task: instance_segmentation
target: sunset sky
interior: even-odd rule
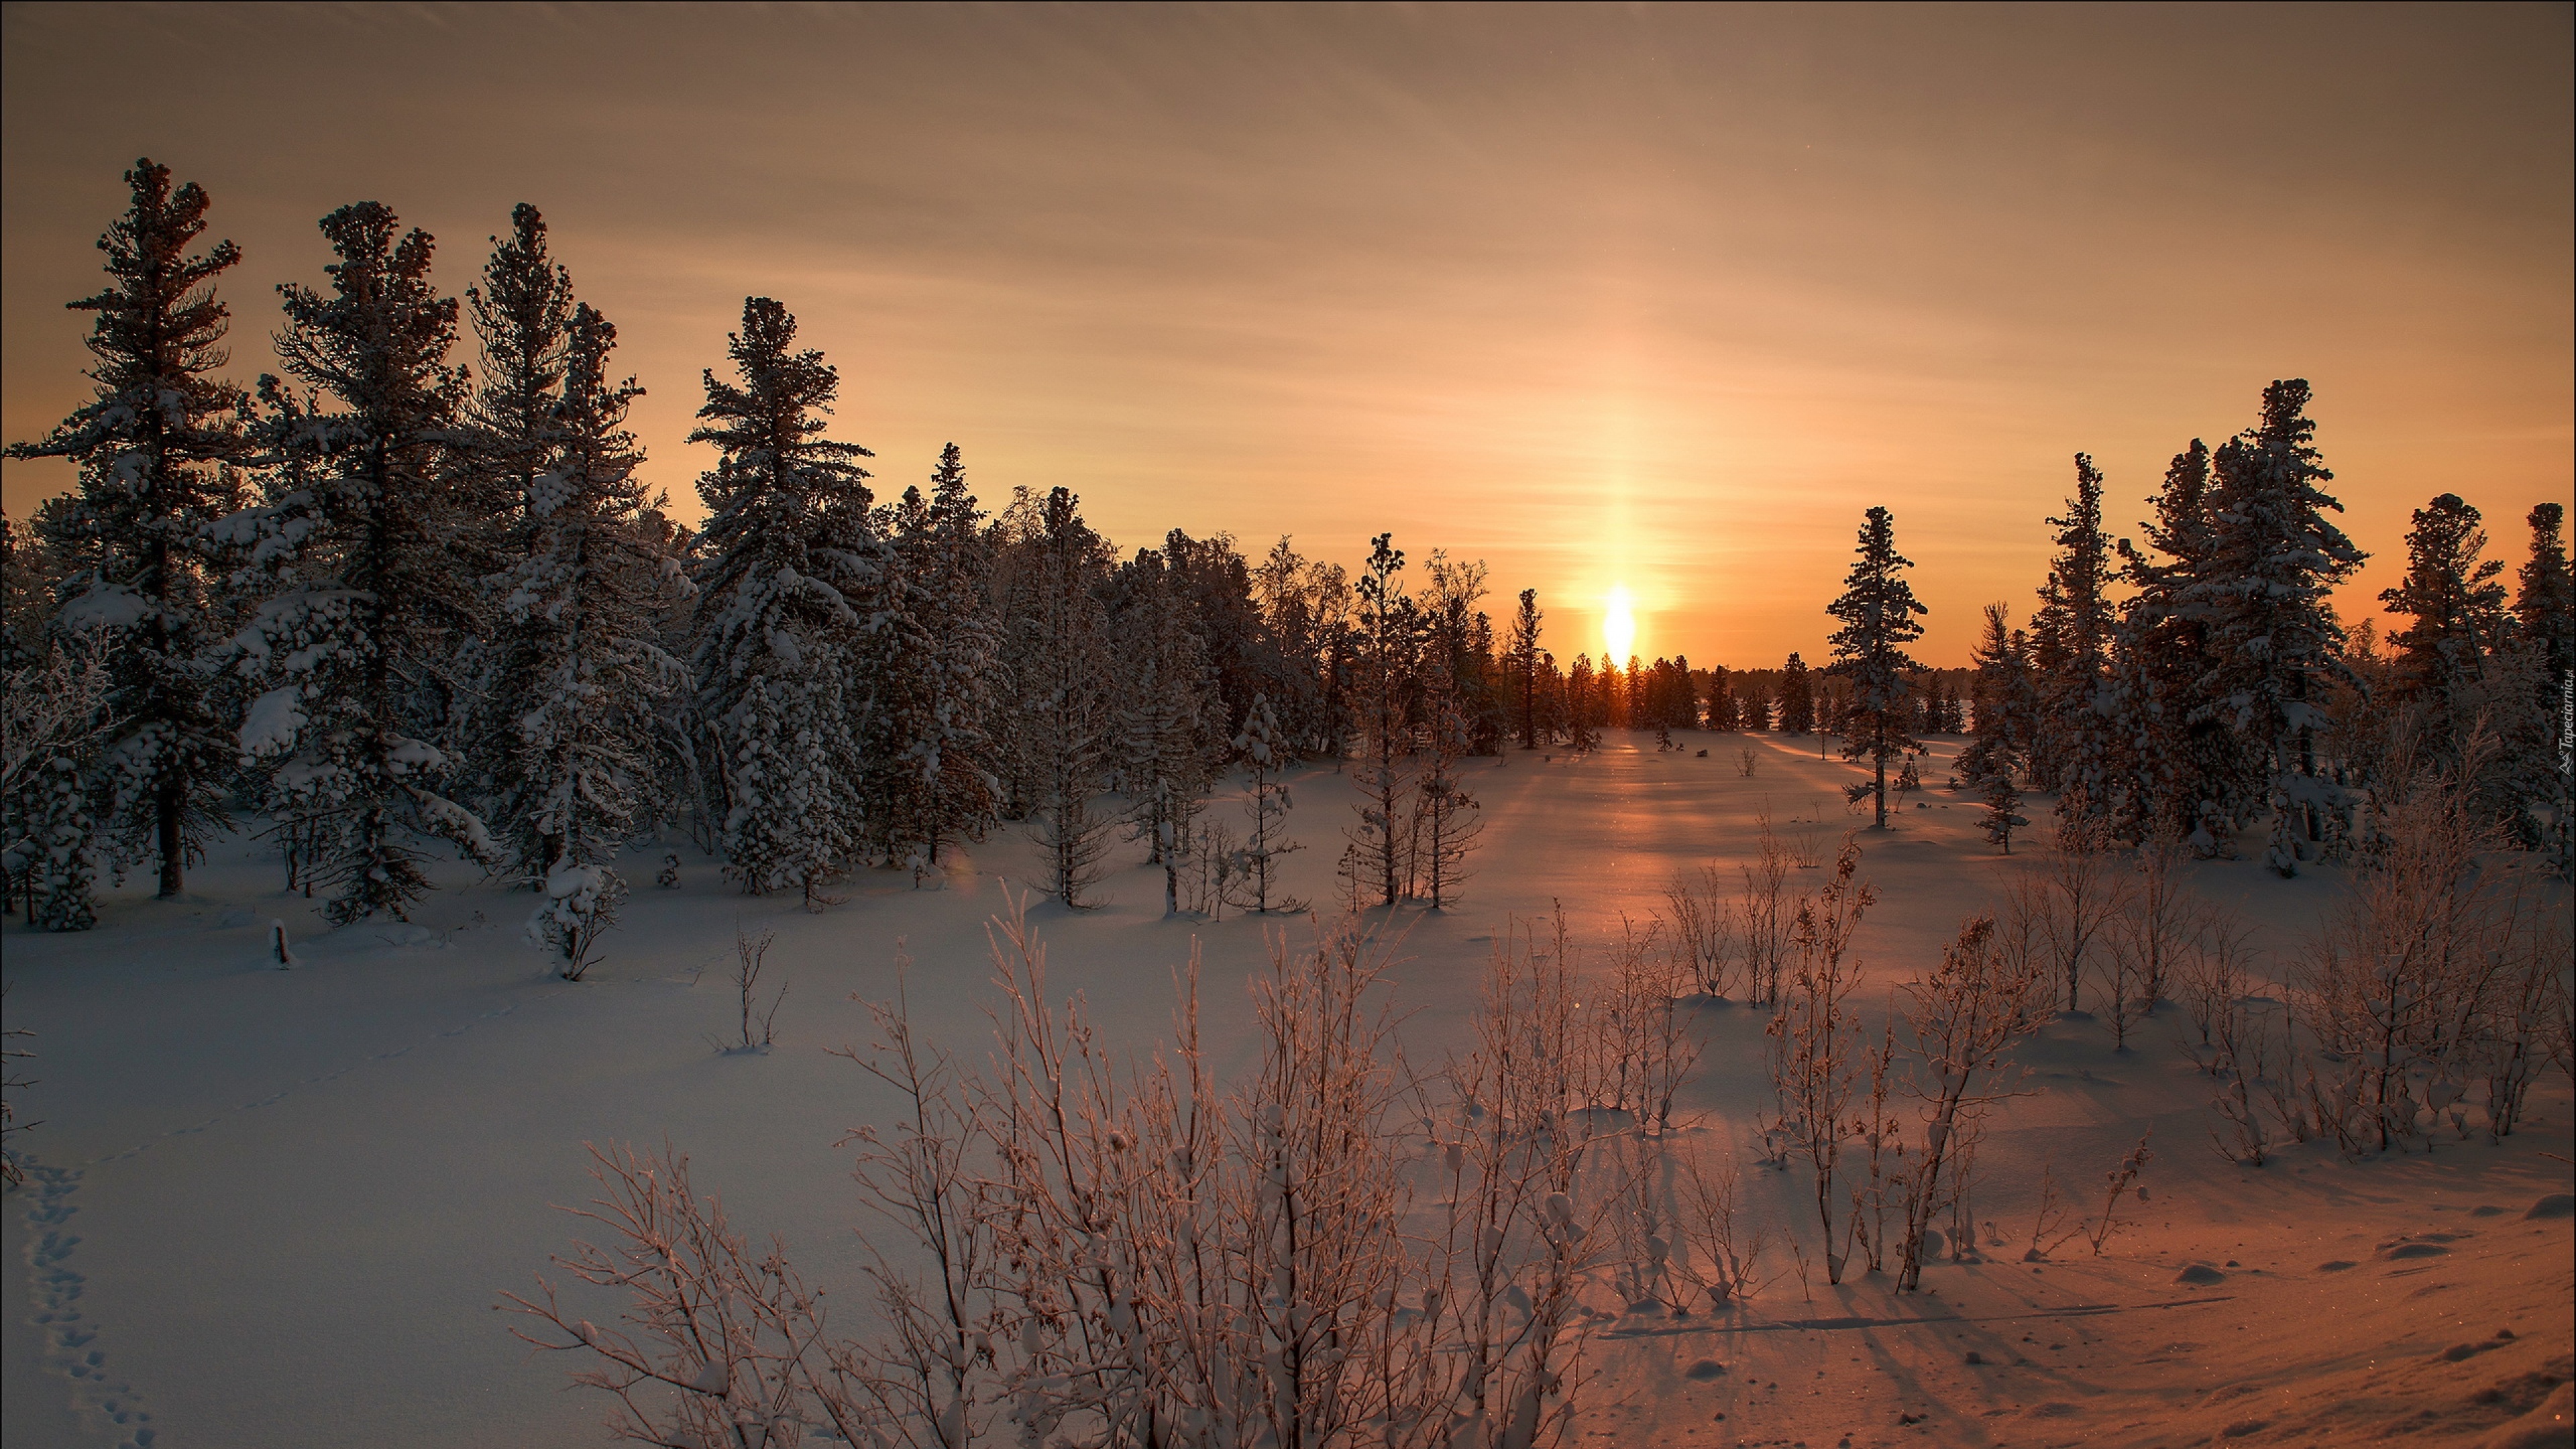
[[[277,281],[323,282],[319,215],[350,200],[380,199],[440,239],[442,285],[461,293],[517,201],[539,205],[580,292],[619,324],[653,479],[689,517],[709,450],[682,441],[747,292],[781,298],[845,379],[838,435],[876,449],[881,494],[922,479],[952,438],[987,505],[1059,483],[1126,549],[1178,527],[1355,563],[1371,534],[1490,563],[1498,617],[1520,587],[1539,588],[1559,655],[1599,648],[1601,604],[1620,585],[1635,598],[1638,651],[1748,667],[1819,653],[1862,509],[1887,503],[1931,611],[1926,662],[1964,663],[1980,603],[2030,600],[2078,448],[2095,454],[2128,533],[2171,453],[2247,426],[2267,381],[2304,375],[2371,594],[2396,579],[2408,509],[2453,490],[2485,510],[2500,553],[2519,561],[2529,505],[2571,495],[2572,120],[2570,8],[1091,8],[9,7],[5,17],[5,436],[33,439],[82,399],[85,319],[61,304],[97,288],[95,236],[125,201],[118,173],[146,153],[212,192],[214,229],[247,252],[229,283],[238,378],[269,369]],[[71,482],[60,464],[6,464],[11,516]]]

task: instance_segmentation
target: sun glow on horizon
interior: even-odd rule
[[[1603,619],[1603,635],[1606,650],[1605,662],[1612,665],[1623,665],[1633,652],[1636,631],[1629,591],[1624,584],[1613,585],[1606,604]]]

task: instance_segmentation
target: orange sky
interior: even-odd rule
[[[1747,666],[1818,653],[1861,510],[1888,503],[1931,615],[1922,658],[1963,663],[1982,601],[2028,601],[2077,448],[2095,453],[2126,532],[2173,451],[2245,427],[2267,380],[2305,375],[2371,593],[2394,579],[2408,509],[2447,489],[2485,508],[2500,550],[2518,558],[2529,504],[2571,494],[2571,173],[2570,8],[1050,9],[8,7],[0,399],[9,439],[33,438],[80,400],[83,319],[60,304],[96,288],[94,237],[123,201],[118,172],[146,153],[213,192],[215,227],[248,253],[231,282],[238,374],[269,368],[275,281],[322,282],[321,213],[376,198],[439,236],[444,284],[461,291],[517,200],[541,206],[579,289],[620,324],[654,477],[689,514],[705,451],[680,442],[746,292],[779,296],[845,377],[841,435],[877,449],[879,478],[899,492],[954,438],[984,499],[1062,483],[1127,548],[1178,526],[1355,562],[1371,533],[1490,562],[1498,599],[1538,586],[1559,654],[1598,648],[1599,603],[1620,582],[1636,597],[1639,651]],[[69,484],[60,466],[7,464],[10,514]]]

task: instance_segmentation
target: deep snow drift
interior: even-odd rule
[[[845,1130],[882,1118],[889,1094],[828,1050],[869,1036],[860,997],[890,994],[898,940],[911,952],[914,1019],[925,1034],[980,1060],[990,994],[986,923],[1036,859],[1008,830],[961,854],[935,890],[894,871],[862,875],[826,913],[739,895],[686,846],[677,891],[648,886],[659,856],[628,863],[638,888],[588,981],[559,982],[520,929],[535,900],[450,866],[416,922],[325,930],[314,902],[280,895],[273,852],[241,836],[193,877],[195,896],[162,904],[140,880],[106,896],[98,930],[66,936],[6,928],[9,1025],[37,1032],[21,1108],[34,1175],[8,1202],[21,1279],[5,1319],[8,1445],[551,1445],[599,1442],[604,1400],[564,1388],[565,1362],[515,1342],[494,1305],[570,1244],[575,1226],[551,1206],[589,1199],[584,1141],[671,1145],[756,1239],[777,1233],[810,1279],[846,1285],[856,1258]],[[2019,1053],[2033,1074],[1987,1136],[1978,1214],[2007,1239],[1978,1264],[1932,1266],[1915,1296],[1874,1275],[1803,1290],[1784,1253],[1747,1308],[1678,1319],[1591,1293],[1582,1438],[1662,1444],[2157,1443],[2471,1442],[2531,1410],[2566,1443],[2571,1217],[2526,1212],[2569,1187],[2570,1091],[2553,1073],[2516,1137],[2352,1164],[2313,1144],[2247,1170],[2210,1146],[2208,1090],[2163,1013],[2118,1053],[2100,1022],[2061,1020]],[[1439,916],[1401,909],[1394,991],[1408,1057],[1434,1061],[1462,1039],[1497,929],[1561,906],[1581,941],[1650,915],[1678,870],[1744,858],[1759,810],[1826,843],[1862,821],[1839,803],[1851,767],[1816,759],[1813,739],[1700,734],[1672,754],[1617,732],[1600,754],[1471,763],[1488,830],[1461,905]],[[1120,1044],[1151,1048],[1171,1027],[1174,968],[1202,943],[1204,1026],[1220,1073],[1251,1048],[1245,980],[1278,920],[1161,920],[1161,872],[1138,865],[1111,878],[1106,908],[1077,915],[1035,905],[1059,993],[1078,990]],[[1968,799],[1935,789],[1860,841],[1881,896],[1859,935],[1868,1001],[1931,964],[2012,862],[1983,843]],[[1680,1097],[1688,1132],[1737,1157],[1761,1215],[1813,1235],[1803,1174],[1754,1166],[1752,1116],[1768,1106],[1760,1012],[1719,1003],[1694,1012],[1708,1049]],[[2044,1166],[2087,1208],[2104,1173],[2151,1127],[2147,1191],[2101,1257],[2079,1243],[2038,1264],[2019,1261]],[[2340,888],[2332,868],[2283,882],[2245,861],[2192,866],[2194,890],[2247,912],[2278,967]],[[1332,769],[1295,776],[1288,888],[1328,908],[1351,792]],[[787,986],[771,1052],[720,1054],[738,1011],[727,969],[737,929],[776,931],[767,979]],[[273,968],[269,920],[284,920],[297,965]]]

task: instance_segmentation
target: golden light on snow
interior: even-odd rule
[[[1605,663],[1622,664],[1632,655],[1636,632],[1629,593],[1625,584],[1616,584],[1611,590],[1604,610],[1603,631],[1605,646]]]

